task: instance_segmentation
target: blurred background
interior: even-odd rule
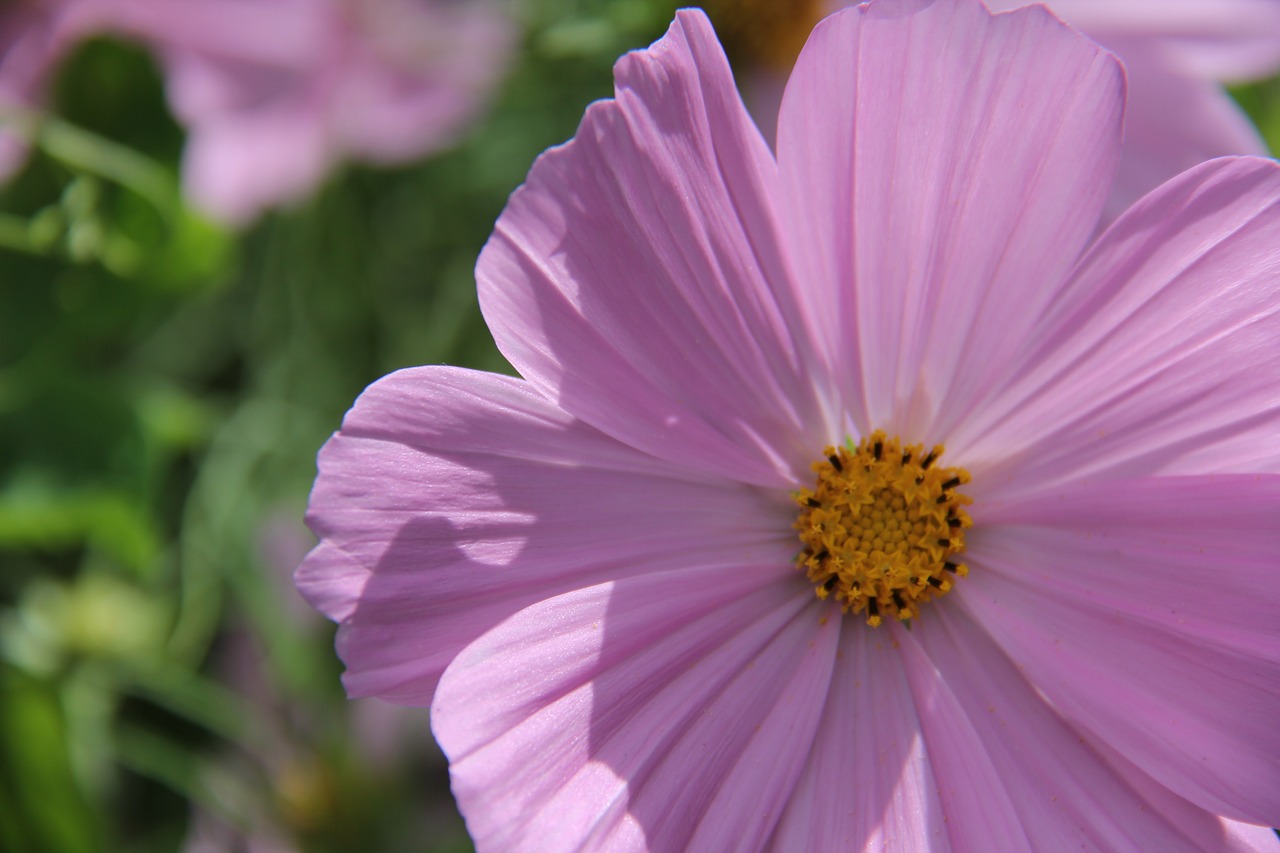
[[[676,4],[665,0],[524,0],[520,3],[399,0],[108,0],[6,0],[0,7],[0,477],[0,851],[469,851],[425,712],[344,699],[331,627],[294,594],[289,575],[313,541],[302,522],[317,450],[367,383],[399,367],[440,362],[508,372],[477,311],[472,266],[498,214],[540,150],[570,138],[588,102],[612,94],[612,61],[662,35]],[[742,77],[764,93],[788,66],[821,4],[798,2],[713,8]],[[1280,144],[1280,86],[1274,79],[1231,90],[1273,146]]]

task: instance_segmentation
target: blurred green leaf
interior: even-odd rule
[[[180,206],[168,222],[169,231],[137,266],[141,277],[158,285],[172,287],[188,287],[221,282],[226,275],[235,256],[235,245],[231,234],[203,218],[186,206]],[[143,246],[137,250],[144,253],[147,247]]]
[[[231,743],[253,752],[264,748],[264,733],[253,724],[252,710],[244,699],[216,682],[169,662],[158,662],[152,666],[138,661],[134,665],[117,669],[116,677],[124,690],[153,702],[171,712],[204,728]]]
[[[53,490],[32,482],[20,481],[0,490],[0,549],[36,548],[41,549],[67,548],[86,543],[103,551],[123,567],[139,572],[144,571],[157,555],[161,546],[160,536],[149,514],[129,496],[107,490]]]
[[[101,849],[98,840],[101,836],[98,821],[74,778],[66,743],[66,728],[56,692],[48,685],[0,661],[0,848],[17,853],[88,853]]]
[[[1249,84],[1229,87],[1230,93],[1254,122],[1263,138],[1272,152],[1280,152],[1280,77]]]

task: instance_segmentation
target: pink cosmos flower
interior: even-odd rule
[[[439,0],[61,0],[79,20],[75,35],[101,30],[143,41],[156,52],[164,67],[168,98],[190,137],[183,164],[184,186],[196,205],[215,218],[234,224],[246,224],[266,208],[305,198],[342,160],[351,159],[381,164],[403,163],[451,144],[479,112],[505,71],[514,36],[511,23],[497,2],[450,3]],[[41,68],[52,66],[61,51],[39,51]]]
[[[336,622],[349,693],[431,708],[433,730],[450,759],[455,794],[479,850],[1274,850],[1269,824],[1280,822],[1280,643],[1275,576],[1280,564],[1280,167],[1253,157],[1209,161],[1149,194],[1090,245],[1119,157],[1125,83],[1117,61],[1037,7],[992,16],[975,0],[879,0],[833,15],[813,32],[782,99],[776,159],[746,113],[714,34],[701,12],[681,11],[665,39],[617,63],[615,99],[591,105],[573,141],[543,154],[502,215],[477,267],[481,303],[497,341],[523,379],[437,366],[399,371],[368,388],[322,451],[308,519],[321,541],[295,575],[303,595]]]

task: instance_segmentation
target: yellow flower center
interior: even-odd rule
[[[939,444],[926,453],[920,444],[902,447],[898,439],[878,430],[854,447],[825,448],[825,458],[812,466],[818,480],[814,490],[802,489],[794,498],[802,509],[794,526],[804,547],[795,561],[813,583],[819,600],[834,596],[846,613],[867,613],[867,624],[878,627],[886,615],[904,621],[919,616],[919,606],[952,590],[954,576],[966,576],[969,570],[956,556],[964,550],[964,532],[973,523],[962,507],[973,501],[956,490],[971,479],[963,468],[945,468],[936,463],[945,449]]]

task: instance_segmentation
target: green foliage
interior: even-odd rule
[[[1252,119],[1273,155],[1280,153],[1280,78],[1275,78],[1246,86],[1233,87],[1230,92]]]
[[[0,741],[0,847],[7,850],[91,853],[100,849],[97,817],[74,777],[68,746],[67,725],[56,688],[13,666],[0,663]]]
[[[343,698],[330,627],[295,596],[288,576],[312,540],[301,522],[317,451],[363,386],[399,366],[443,362],[507,371],[478,313],[473,274],[475,259],[508,197],[540,151],[571,136],[587,102],[611,94],[611,64],[622,51],[651,43],[668,23],[674,5],[645,0],[532,0],[517,8],[526,36],[507,83],[484,120],[457,146],[415,166],[393,170],[345,168],[304,205],[270,214],[241,235],[217,228],[187,207],[177,178],[183,134],[166,110],[159,70],[142,49],[104,39],[84,46],[61,67],[52,113],[37,124],[26,170],[0,190],[0,849],[18,851],[174,850],[193,837],[227,849],[248,837],[313,851],[461,851],[471,849],[424,715]]]

